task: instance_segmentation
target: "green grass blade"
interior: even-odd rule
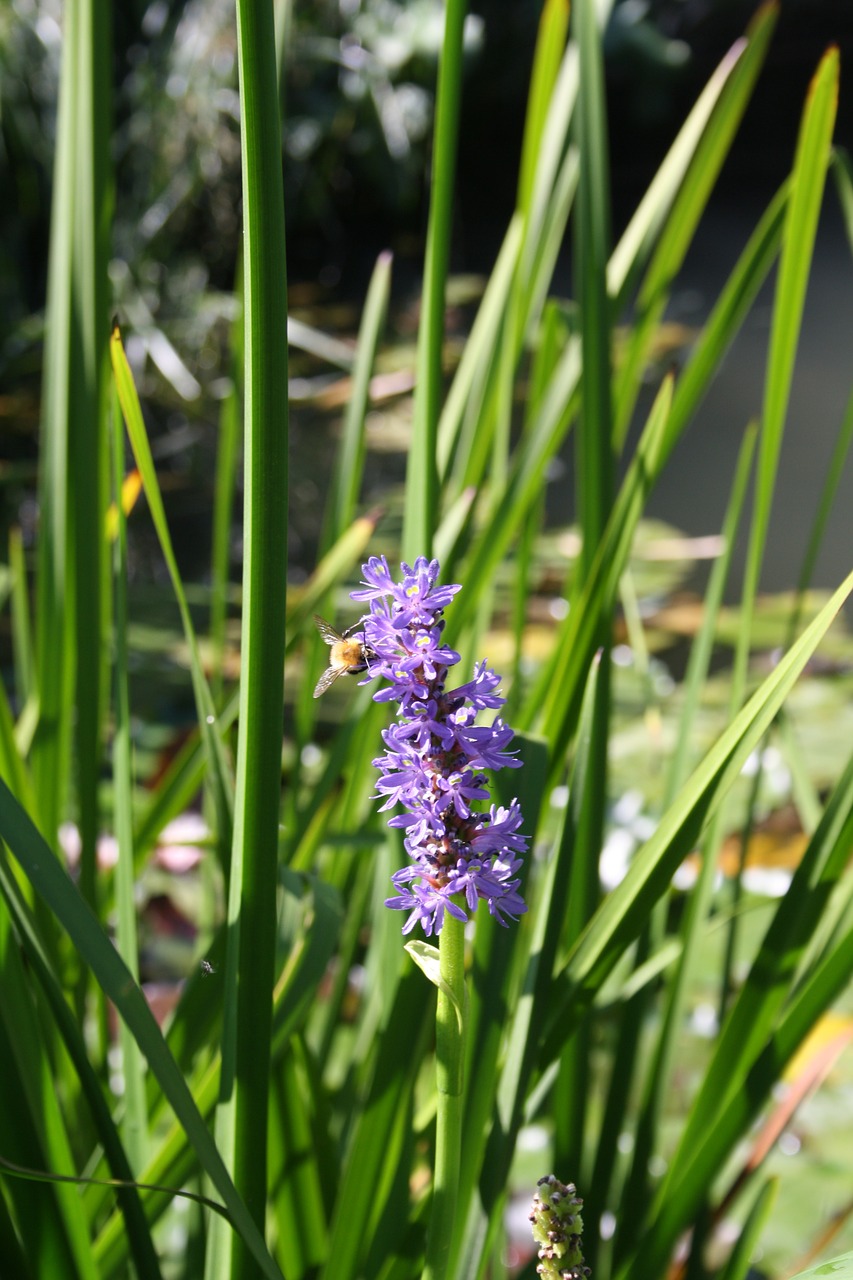
[[[655,834],[637,854],[625,878],[604,901],[567,961],[565,973],[577,1001],[582,1004],[591,999],[628,941],[635,937],[645,916],[666,889],[675,870],[694,843],[753,748],[761,738],[853,588],[853,573],[849,575],[702,761],[662,819]]]
[[[37,935],[32,915],[24,902],[18,882],[4,853],[0,860],[0,888],[13,921],[17,939],[38,982],[76,1074],[76,1078],[93,1119],[98,1139],[108,1160],[112,1176],[125,1184],[117,1189],[120,1211],[116,1216],[121,1224],[126,1247],[132,1256],[139,1275],[150,1280],[159,1280],[160,1273],[153,1245],[141,1208],[139,1196],[132,1184],[133,1174],[112,1119],[102,1085],[91,1066],[80,1027],[52,970]]]
[[[470,1110],[463,1145],[463,1167],[471,1166],[460,1185],[469,1192],[461,1203],[466,1213],[459,1276],[476,1277],[489,1242],[497,1230],[507,1175],[522,1114],[523,1103],[536,1062],[538,1042],[549,1001],[553,970],[565,924],[574,858],[579,805],[589,762],[587,748],[593,718],[600,665],[595,661],[585,693],[580,741],[571,776],[570,796],[556,844],[522,930],[525,968],[510,1020],[500,1033],[505,1045],[502,1063],[490,1062],[489,1045],[480,1046],[481,1035],[472,1025],[471,1067],[475,1063],[474,1051],[483,1058],[486,1071],[485,1086],[499,1064],[495,1089],[480,1088],[480,1071],[470,1079],[466,1114]],[[539,787],[543,784],[547,759],[545,744],[525,737],[524,742],[530,754],[528,763],[536,772]],[[497,983],[492,991],[490,958],[487,952],[482,980],[492,1004],[505,1000],[504,987]],[[475,1195],[468,1186],[478,1174],[479,1184]],[[491,1104],[492,1122],[486,1124]]]
[[[853,931],[848,931],[824,957],[792,999],[779,1023],[742,1082],[742,1087],[732,1096],[713,1127],[705,1131],[686,1164],[682,1164],[680,1177],[667,1197],[659,1201],[660,1211],[647,1235],[643,1237],[637,1251],[653,1275],[664,1266],[679,1234],[690,1221],[697,1206],[708,1191],[732,1149],[753,1122],[760,1107],[769,1100],[773,1089],[785,1067],[822,1014],[847,985],[853,960]],[[635,1273],[635,1262],[630,1258],[618,1274],[619,1280],[626,1280]],[[852,823],[845,834],[849,846],[853,831]]]
[[[511,221],[487,285],[476,317],[442,411],[437,434],[437,453],[439,477],[445,479],[454,461],[465,412],[476,384],[481,381],[497,349],[497,338],[502,324],[522,241],[523,225],[517,214]]]
[[[532,203],[535,176],[541,150],[542,138],[557,77],[564,52],[569,22],[569,0],[546,0],[540,17],[525,120],[516,207],[527,217]]]
[[[728,52],[714,72],[691,110],[614,250],[608,265],[608,288],[612,297],[620,304],[631,291],[636,274],[646,265],[696,150],[700,143],[722,91],[745,47],[745,41],[739,40]]]
[[[802,119],[792,175],[772,321],[752,522],[745,564],[740,627],[735,651],[731,695],[732,709],[740,704],[746,684],[755,604],[767,536],[810,265],[828,166],[838,98],[838,50],[832,48],[824,57],[812,81]],[[731,917],[721,984],[721,1007],[726,1002],[731,985],[731,964],[735,949],[739,919],[736,911]],[[716,855],[716,832],[712,834],[707,856]],[[737,901],[741,881],[737,878],[732,889]]]
[[[665,434],[672,393],[672,381],[668,378],[657,395],[633,459],[616,500],[604,535],[597,549],[595,561],[578,600],[574,604],[561,628],[553,662],[549,663],[531,690],[523,712],[523,721],[526,725],[531,717],[540,716],[552,749],[552,767],[558,766],[572,733],[580,696],[600,634],[600,616],[609,616],[628,557],[637,523],[642,513],[647,496],[659,472],[662,442]]]
[[[288,1049],[289,1041],[303,1029],[307,1015],[318,1002],[318,989],[328,972],[340,930],[340,904],[327,886],[288,874],[283,878],[290,901],[298,900],[298,923],[291,933],[279,940],[287,960],[276,985],[272,1053],[274,1064]],[[218,1054],[209,1061],[205,1048],[218,1040],[219,1011],[211,1002],[211,978],[197,972],[187,983],[168,1034],[168,1044],[180,1069],[188,1080],[199,1111],[206,1120],[212,1115],[219,1089],[220,1061]],[[158,1186],[177,1186],[183,1184],[197,1164],[183,1128],[172,1125],[140,1175],[140,1182]],[[115,1214],[105,1223],[96,1242],[97,1261],[105,1274],[118,1269],[127,1258],[126,1234],[120,1217]],[[168,1207],[169,1199],[160,1193],[142,1189],[139,1196],[152,1225]],[[151,1087],[152,1123],[159,1126],[166,1117],[162,1096]],[[207,954],[217,965],[224,950],[224,939],[213,943]]]
[[[267,1193],[267,1126],[276,930],[276,895],[279,817],[281,801],[281,754],[287,551],[288,409],[287,290],[281,145],[272,4],[238,0],[237,15],[241,122],[245,300],[244,553],[240,704],[233,842],[228,896],[221,1083],[216,1125],[217,1138],[260,1233],[264,1231]],[[251,1263],[246,1239],[235,1236],[226,1241],[220,1222],[211,1230],[206,1276],[257,1275],[257,1255]]]
[[[439,67],[433,151],[431,193],[419,335],[412,444],[407,472],[403,535],[403,559],[412,564],[418,555],[430,555],[438,514],[437,429],[441,397],[445,291],[450,249],[452,210],[462,74],[463,32],[467,0],[446,0],[443,44]]]
[[[45,1049],[24,968],[5,907],[0,907],[0,966],[4,975],[0,988],[0,1057],[3,1061],[2,1086],[6,1099],[15,1099],[15,1105],[3,1108],[8,1114],[2,1126],[2,1153],[13,1162],[30,1170],[74,1176],[76,1170],[51,1071],[51,1058]],[[79,1275],[82,1280],[96,1280],[85,1218],[80,1212],[78,1190],[72,1183],[58,1182],[36,1189],[13,1178],[9,1190],[21,1222],[21,1229],[35,1255],[33,1260],[38,1273]]]
[[[509,1083],[516,1083],[523,1068],[524,1048],[529,1042],[530,1023],[538,1011],[533,988],[549,967],[548,953],[542,951],[546,923],[553,919],[548,910],[559,870],[557,858],[551,860],[543,894],[535,906],[530,902],[529,927],[508,931],[484,914],[477,919],[471,969],[464,1083],[462,1154],[455,1242],[451,1256],[455,1258],[462,1246],[463,1228],[469,1237],[484,1194],[484,1158],[493,1112],[497,1109],[502,1121],[513,1116],[515,1097]],[[497,792],[499,803],[508,803],[518,794],[527,830],[536,830],[544,799],[543,790],[547,757],[545,743],[517,735],[513,743],[519,747],[524,768],[509,778],[500,773],[494,780],[504,789]],[[507,1025],[506,991],[518,989],[519,967],[526,969],[522,999],[515,1005],[511,1025]],[[522,892],[527,899],[530,882],[529,870]],[[493,1169],[485,1173],[486,1182],[494,1182]]]
[[[274,1280],[281,1280],[280,1273],[265,1248],[264,1242],[233,1183],[182,1074],[171,1055],[146,1000],[120,956],[36,828],[0,780],[0,834],[45,905],[53,912],[85,962],[91,967],[98,982],[136,1038],[208,1176],[216,1188],[236,1230],[240,1232],[263,1274]]]
[[[79,5],[75,65],[77,84],[75,144],[74,258],[75,326],[69,454],[70,509],[72,513],[76,687],[75,743],[77,796],[81,842],[80,883],[84,896],[94,905],[96,890],[96,842],[99,831],[98,797],[102,744],[101,720],[106,682],[106,589],[108,558],[104,535],[107,486],[107,375],[109,226],[108,215],[110,152],[110,6],[103,0],[85,0]]]
[[[776,1203],[779,1187],[779,1179],[770,1179],[764,1184],[750,1209],[742,1230],[732,1251],[719,1276],[719,1280],[746,1280],[751,1268],[751,1260],[755,1254],[762,1233]]]
[[[205,745],[199,731],[194,731],[175,754],[142,812],[134,832],[133,843],[135,864],[138,871],[154,847],[161,832],[170,821],[186,811],[191,805],[204,781],[207,756]],[[227,734],[236,721],[239,707],[239,692],[229,698],[219,717],[220,732]]]
[[[660,1028],[643,1085],[630,1168],[623,1193],[623,1204],[645,1203],[648,1198],[649,1171],[674,1062],[676,1037],[682,1022],[684,1002],[707,909],[715,872],[713,859],[704,858],[700,878],[686,906],[681,931],[683,942],[680,957],[669,982]],[[724,550],[715,563],[705,595],[702,624],[693,644],[684,681],[684,698],[665,791],[664,810],[670,807],[689,770],[689,746],[699,703],[709,668],[717,621],[747,490],[757,437],[755,426],[745,433],[722,533]],[[637,1214],[624,1214],[620,1222],[616,1249],[621,1255],[634,1244],[642,1226]]]
[[[757,426],[753,424],[746,430],[739,454],[734,480],[722,529],[723,550],[715,561],[704,597],[702,623],[691,650],[684,682],[684,697],[665,795],[664,808],[669,806],[686,777],[689,766],[689,746],[704,684],[707,678],[714,643],[716,626],[734,550],[747,490],[757,438]]]
[[[796,1274],[791,1280],[816,1280],[830,1274],[838,1280],[851,1280],[853,1276],[853,1252],[850,1252]]]
[[[407,1180],[407,1170],[400,1158],[410,1130],[414,1083],[434,1022],[433,990],[406,956],[401,958],[405,967],[398,986],[394,1004],[375,1056],[375,1073],[349,1143],[346,1162],[336,1198],[328,1246],[329,1262],[321,1273],[321,1280],[353,1280],[359,1273],[378,1223],[382,1219],[387,1199],[401,1176]]]
[[[525,515],[540,493],[548,463],[568,428],[580,374],[580,350],[578,341],[573,339],[567,346],[555,370],[536,420],[514,455],[505,490],[492,504],[477,542],[464,568],[465,580],[475,582],[489,582]],[[454,625],[461,629],[477,606],[477,594],[473,592],[461,595],[455,606]],[[463,570],[455,568],[456,554],[455,548],[447,558],[446,575],[450,581]]]
[[[672,1168],[676,1177],[678,1168],[686,1161],[699,1135],[711,1127],[733,1092],[740,1088],[747,1070],[763,1047],[779,1009],[788,996],[803,952],[817,925],[829,894],[844,870],[850,849],[843,841],[844,830],[849,831],[853,806],[853,763],[851,759],[793,876],[789,890],[777,909],[750,974],[719,1037],[714,1056],[694,1105]]]
[[[574,11],[575,35],[580,51],[580,89],[577,120],[580,167],[574,248],[578,286],[582,356],[580,424],[575,436],[578,459],[575,500],[583,542],[579,567],[581,582],[588,576],[609,514],[612,498],[613,468],[610,390],[611,376],[611,340],[606,282],[610,218],[607,128],[604,102],[603,65],[596,9],[593,0],[576,0]],[[602,617],[602,628],[609,632],[608,620]]]
[[[331,487],[326,507],[326,524],[320,546],[322,556],[339,540],[354,521],[362,479],[365,455],[364,427],[369,401],[370,382],[378,349],[386,323],[391,283],[392,255],[386,251],[379,255],[370,280],[358,336],[356,358],[353,372],[352,391],[345,415],[341,445],[337,453]]]
[[[765,57],[776,19],[777,4],[763,5],[750,28],[746,46],[723,87],[680,189],[641,287],[638,299],[638,313],[624,361],[619,373],[614,412],[617,447],[621,447],[627,433],[648,351],[664,309],[672,282],[683,261],[699,220],[744,112]]]
[[[127,527],[121,497],[124,468],[124,439],[119,406],[114,396],[113,415],[113,490],[117,520],[117,534],[114,547],[114,678],[115,694],[113,755],[114,805],[114,830],[118,847],[118,861],[115,874],[117,946],[135,981],[139,981],[132,804],[131,725],[128,674]],[[138,1046],[126,1026],[121,1026],[122,1063],[126,1105],[124,1127],[125,1146],[133,1168],[139,1171],[146,1161],[148,1125],[145,1101],[144,1067]]]
[[[837,49],[831,49],[824,57],[812,81],[802,121],[791,181],[791,196],[787,210],[768,357],[754,512],[744,576],[744,605],[746,620],[735,662],[736,675],[745,672],[748,657],[750,620],[760,575],[800,329],[806,289],[828,165],[838,97],[839,58]]]
[[[220,408],[214,494],[211,559],[210,632],[213,671],[212,684],[216,703],[220,706],[223,689],[227,609],[229,590],[232,525],[241,429],[242,382],[239,368],[243,345],[242,335],[243,317],[241,305],[239,316],[232,325],[230,388]],[[242,288],[239,282],[235,290],[242,298]]]
[[[613,502],[614,460],[612,437],[610,307],[607,292],[607,262],[610,250],[609,160],[601,37],[594,0],[576,0],[573,13],[574,33],[579,48],[580,80],[576,126],[580,160],[574,243],[582,357],[580,416],[574,439],[576,451],[575,506],[582,542],[577,569],[576,591],[581,591],[592,574]],[[594,646],[602,650],[586,748],[588,756],[584,785],[576,819],[566,940],[574,940],[594,913],[599,898],[598,855],[602,845],[607,794],[611,672],[610,647],[615,593],[598,615]],[[554,1100],[556,1122],[555,1163],[580,1172],[589,1093],[591,1047],[589,1022],[582,1022],[564,1048]]]
[[[37,814],[35,794],[32,779],[15,737],[15,728],[5,688],[0,681],[0,776],[4,779],[23,806],[32,814]]]
[[[173,549],[153,460],[145,429],[140,403],[118,330],[114,329],[110,345],[110,352],[117,391],[129,437],[179,608],[190,654],[191,673],[200,729],[205,745],[211,770],[211,782],[218,825],[217,837],[224,855],[230,842],[233,807],[233,784],[219,729],[211,693],[203,672],[197,639]]]
[[[76,135],[77,121],[77,85],[73,68],[79,18],[77,6],[69,9],[64,35],[53,181],[40,441],[39,494],[40,523],[36,580],[36,667],[39,715],[32,747],[32,768],[40,818],[50,842],[55,843],[66,799],[70,742],[70,688],[74,657],[71,612],[68,599],[68,549],[71,541],[68,523],[68,442],[72,370],[72,302]]]
[[[324,1191],[316,1155],[318,1143],[314,1129],[317,1119],[305,1106],[312,1093],[311,1073],[313,1066],[295,1042],[292,1050],[284,1054],[273,1075],[271,1095],[270,1156],[270,1213],[275,1223],[278,1239],[277,1252],[288,1280],[300,1280],[308,1272],[325,1262],[328,1227]]]

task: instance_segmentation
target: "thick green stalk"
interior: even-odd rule
[[[438,516],[437,430],[442,387],[442,352],[444,332],[445,290],[449,259],[463,55],[463,32],[467,0],[447,0],[444,38],[438,80],[431,193],[417,362],[418,377],[414,403],[414,425],[407,480],[402,553],[411,564],[420,553],[429,556]]]
[[[286,275],[280,121],[276,75],[272,0],[238,0],[237,13],[243,161],[245,326],[245,465],[242,666],[235,816],[229,896],[221,1100],[216,1132],[240,1193],[261,1231],[264,1225],[267,1187],[267,1117],[275,942],[278,824],[280,807],[287,515],[287,358]],[[231,1237],[228,1262],[208,1256],[208,1273],[249,1277],[260,1274],[241,1239]]]
[[[581,86],[578,99],[577,128],[580,153],[580,179],[578,189],[574,249],[581,317],[582,366],[580,427],[576,437],[578,453],[576,503],[583,536],[579,580],[584,581],[589,573],[612,506],[613,472],[610,329],[606,274],[609,251],[609,176],[601,42],[593,0],[579,0],[574,9],[575,35],[580,51]],[[609,628],[606,622],[602,628],[603,640]]]
[[[73,530],[73,585],[76,673],[75,746],[81,851],[81,889],[90,904],[95,905],[96,845],[99,824],[97,796],[101,761],[101,715],[105,685],[104,605],[107,559],[104,532],[107,479],[105,383],[109,329],[107,312],[109,120],[109,7],[101,0],[80,0],[76,47],[77,111],[72,279],[72,369],[69,432],[70,517]]]
[[[68,446],[70,389],[72,378],[72,254],[75,198],[74,165],[78,88],[74,59],[80,15],[72,4],[67,10],[59,98],[52,199],[39,462],[39,498],[40,522],[37,565],[35,630],[38,718],[32,749],[32,767],[40,824],[49,843],[54,847],[67,793],[70,722],[69,692],[73,652],[68,593],[69,530],[68,525]]]
[[[442,1280],[449,1275],[450,1252],[457,1201],[461,1147],[465,1009],[466,1003],[464,964],[464,924],[446,912],[439,940],[441,986],[438,992],[436,1023],[436,1068],[437,1090],[436,1143],[432,1213],[428,1236],[423,1280]]]

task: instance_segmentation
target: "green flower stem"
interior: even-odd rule
[[[428,1235],[423,1280],[443,1280],[447,1276],[457,1197],[461,1144],[461,1125],[466,997],[464,966],[464,924],[446,913],[439,938],[440,974],[436,1020],[436,1060],[437,1094],[436,1151],[432,1216]]]

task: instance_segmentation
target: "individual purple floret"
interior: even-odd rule
[[[439,561],[418,557],[413,567],[402,564],[402,582],[393,580],[385,557],[372,557],[363,568],[364,588],[352,593],[353,599],[370,605],[362,620],[364,644],[369,658],[368,679],[382,677],[389,683],[374,694],[375,701],[398,703],[398,720],[382,733],[386,752],[372,763],[381,771],[377,788],[384,812],[402,804],[405,811],[390,818],[388,825],[405,830],[404,845],[413,862],[391,878],[398,895],[386,900],[386,906],[410,912],[402,930],[405,935],[419,922],[427,936],[441,931],[446,911],[464,923],[468,918],[462,900],[472,913],[482,899],[502,926],[528,910],[519,893],[521,858],[528,841],[520,832],[523,817],[516,799],[507,809],[492,804],[486,813],[473,806],[490,799],[485,770],[521,766],[507,750],[514,733],[499,718],[489,727],[474,724],[479,710],[501,707],[505,700],[497,691],[500,679],[481,661],[470,682],[445,690],[448,669],[459,662],[459,654],[442,643],[444,607],[452,601],[460,585],[438,586]]]

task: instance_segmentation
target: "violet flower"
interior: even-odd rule
[[[490,804],[487,813],[473,806],[490,800],[485,769],[517,768],[522,763],[506,752],[514,733],[499,718],[489,727],[474,724],[479,711],[500,707],[506,700],[496,692],[500,679],[481,661],[468,682],[446,690],[448,669],[460,661],[458,654],[443,643],[443,612],[461,586],[436,586],[439,563],[419,556],[412,567],[402,563],[402,582],[393,581],[385,557],[372,557],[363,568],[365,588],[351,593],[354,600],[369,603],[369,612],[362,617],[363,638],[369,664],[366,680],[380,676],[390,683],[374,694],[374,701],[398,703],[398,720],[382,733],[386,753],[373,762],[381,774],[377,787],[384,812],[402,804],[405,811],[389,819],[389,826],[405,830],[405,847],[413,862],[391,876],[397,895],[385,901],[389,907],[410,912],[402,930],[405,935],[419,922],[427,936],[440,933],[446,911],[463,923],[469,919],[462,901],[472,913],[482,899],[502,926],[528,910],[519,894],[521,858],[528,839],[519,832],[523,817],[516,799],[506,808]]]

